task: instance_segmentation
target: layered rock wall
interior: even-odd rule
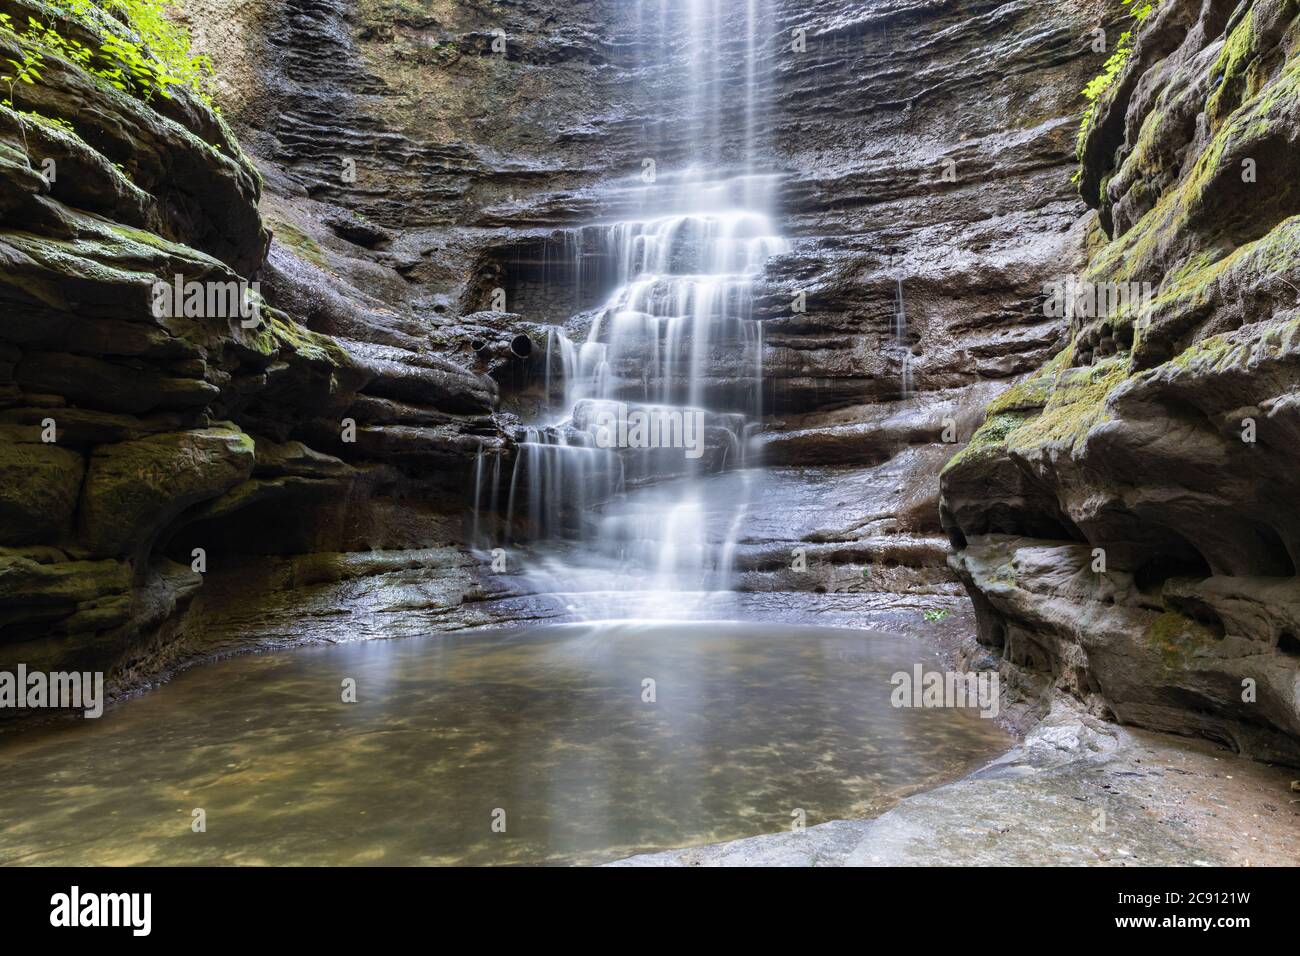
[[[1300,760],[1300,599],[1296,451],[1300,428],[1300,343],[1295,244],[1300,203],[1296,68],[1300,4],[1273,0],[1160,3],[1138,33],[1135,51],[1099,105],[1080,147],[1082,195],[1098,211],[1101,233],[1084,278],[1095,285],[1149,283],[1153,298],[1110,311],[1084,308],[1071,322],[1066,347],[1039,371],[992,403],[985,425],[943,475],[943,517],[956,549],[952,563],[976,602],[982,643],[1028,686],[1055,683],[1123,722],[1215,738],[1255,757]]]
[[[686,96],[702,100],[720,165],[739,163],[746,123],[729,92],[745,42],[740,26],[706,71],[691,66],[637,4],[404,0],[184,0],[179,12],[215,65],[225,121],[188,95],[144,103],[51,56],[45,83],[18,91],[15,105],[70,127],[1,110],[0,293],[0,472],[0,662],[107,668],[126,685],[189,656],[265,641],[412,633],[544,614],[477,567],[462,547],[473,457],[482,446],[511,462],[511,427],[538,402],[541,349],[524,358],[496,345],[562,322],[577,336],[601,289],[583,288],[562,256],[579,226],[618,215],[645,156],[671,171],[702,131],[686,124]],[[958,605],[954,572],[972,594],[989,657],[1030,697],[1057,683],[1121,720],[1218,737],[1261,756],[1288,753],[1296,728],[1295,520],[1288,512],[1293,290],[1286,271],[1294,190],[1289,127],[1291,4],[1162,3],[1083,140],[1082,201],[1071,181],[1082,89],[1112,50],[1128,14],[1119,1],[884,0],[875,3],[781,2],[758,43],[766,84],[758,126],[767,171],[780,174],[780,219],[792,251],[771,261],[758,289],[768,423],[758,441],[784,506],[751,522],[736,558],[745,590],[803,595],[828,606],[883,591],[910,609]],[[157,278],[260,282],[264,324],[154,317],[147,292]],[[1151,281],[1160,291],[1149,312],[1118,321],[1064,320],[1043,314],[1042,284],[1086,268],[1093,281]],[[937,472],[974,432],[990,399],[988,420],[945,473],[941,513]],[[794,546],[806,547],[812,573],[790,572]],[[1238,703],[1244,678],[1257,681],[1257,701]],[[0,0],[21,23],[31,0]],[[36,174],[47,157],[60,171],[51,183]],[[1105,549],[1106,574],[1091,572],[1094,550]],[[1255,421],[1256,441],[1240,442],[1243,419]]]
[[[221,118],[186,89],[175,88],[170,97],[131,95],[69,58],[46,48],[37,83],[17,83],[0,111],[0,468],[0,667],[104,669],[116,685],[158,672],[184,628],[183,614],[208,575],[233,572],[251,555],[417,548],[453,539],[460,522],[458,503],[439,501],[437,491],[460,487],[465,464],[481,442],[500,441],[489,414],[497,399],[496,383],[436,353],[427,332],[392,315],[365,325],[381,308],[368,298],[348,302],[326,282],[308,283],[314,309],[294,300],[297,258],[280,263],[258,209],[263,180]],[[155,283],[251,291],[257,316],[227,309],[159,307]],[[0,9],[19,25],[32,16],[89,45],[99,43],[95,29],[23,0],[5,0]],[[22,61],[19,39],[0,32],[4,57]],[[341,318],[326,332],[307,327],[332,309]]]
[[[1065,325],[1036,310],[1042,282],[1082,258],[1081,204],[1069,182],[1080,89],[1106,58],[1093,47],[1099,27],[1118,37],[1118,3],[1023,3],[776,4],[756,45],[762,78],[756,135],[763,168],[781,175],[781,222],[793,252],[770,262],[754,313],[765,321],[765,409],[775,417],[759,441],[767,463],[819,471],[786,481],[802,515],[788,524],[755,522],[737,555],[744,589],[858,594],[883,588],[925,603],[956,601],[937,514],[937,471],[977,425],[978,409],[1002,384],[1040,365],[1059,346]],[[303,1],[242,6],[197,0],[184,6],[237,104],[256,103],[231,115],[270,184],[261,208],[277,237],[269,263],[272,293],[287,292],[313,329],[346,333],[360,325],[388,335],[394,319],[349,317],[344,306],[314,310],[323,271],[348,303],[378,298],[383,309],[431,328],[436,347],[467,358],[470,342],[554,322],[585,335],[581,311],[602,301],[599,285],[576,289],[569,255],[576,229],[623,213],[625,188],[647,156],[671,173],[697,138],[712,138],[719,165],[739,165],[747,119],[733,94],[747,40],[740,6],[729,38],[707,64],[692,64],[647,4],[516,5],[351,3]],[[501,382],[503,408],[530,413],[542,375],[538,353],[531,362],[478,365]],[[247,21],[252,9],[261,24],[262,49],[233,41],[228,24]],[[800,545],[816,553],[810,575],[788,574],[790,549]],[[900,344],[894,328],[900,281],[909,328]],[[508,314],[486,313],[494,287],[506,291]],[[719,353],[713,373],[721,382],[735,371]],[[912,392],[903,394],[903,352],[907,352]],[[339,175],[348,160],[356,164],[355,182]],[[807,311],[790,308],[801,293]]]

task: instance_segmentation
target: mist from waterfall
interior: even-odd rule
[[[669,118],[690,136],[670,143],[648,132],[642,169],[607,185],[608,206],[625,211],[617,219],[574,228],[563,238],[575,287],[582,288],[587,259],[602,263],[613,290],[592,316],[584,340],[576,341],[560,326],[547,331],[543,392],[551,403],[547,416],[521,429],[508,481],[497,457],[481,454],[476,469],[474,532],[478,547],[522,545],[530,549],[522,568],[540,591],[561,596],[570,611],[588,617],[677,618],[718,612],[720,596],[731,589],[737,541],[753,492],[748,448],[751,431],[762,416],[763,342],[761,323],[752,318],[753,288],[768,258],[788,250],[774,219],[779,179],[757,162],[763,116],[761,42],[773,32],[766,0],[750,0],[740,7],[715,0],[640,0],[635,16],[642,39],[637,71],[647,114]],[[664,435],[679,423],[700,423],[708,454],[690,455],[681,446],[620,441],[634,430],[619,428],[619,442],[611,441],[614,417],[658,423]],[[675,61],[689,64],[685,98],[653,79]],[[483,533],[489,513],[504,514],[504,537],[492,541]]]

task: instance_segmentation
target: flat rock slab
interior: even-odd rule
[[[1293,803],[1288,781],[1294,772],[1248,761],[1199,743],[1126,729],[1082,715],[1063,699],[1014,751],[958,782],[907,798],[875,820],[834,821],[796,832],[760,836],[721,844],[636,856],[611,866],[738,866],[1083,865],[1136,866],[1293,865],[1300,861],[1300,803]]]

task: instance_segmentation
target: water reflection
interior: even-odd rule
[[[805,810],[809,824],[879,812],[907,792],[952,778],[1006,748],[1006,737],[987,721],[948,710],[896,710],[889,705],[889,675],[921,659],[919,641],[857,631],[723,623],[605,623],[348,645],[238,658],[189,672],[165,687],[110,710],[102,720],[40,730],[0,742],[0,862],[53,864],[454,864],[599,862],[645,851],[786,830],[796,807]],[[341,702],[343,679],[356,679],[358,703]],[[207,832],[191,832],[193,809],[206,810]],[[492,832],[493,812],[505,810],[506,833]]]

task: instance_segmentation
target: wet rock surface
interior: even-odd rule
[[[333,638],[292,568],[298,560],[337,568],[324,578],[357,582],[397,610],[412,587],[423,611],[381,617],[400,632],[494,622],[539,613],[525,586],[482,573],[461,550],[471,462],[480,447],[511,457],[518,412],[535,411],[548,322],[584,331],[583,310],[600,303],[602,268],[588,289],[551,265],[554,250],[588,223],[628,208],[635,197],[619,184],[649,151],[669,170],[696,134],[685,107],[691,72],[624,4],[411,7],[384,2],[184,2],[180,14],[217,67],[219,98],[239,139],[204,105],[183,96],[161,106],[105,91],[71,64],[52,62],[52,79],[17,105],[71,121],[75,135],[28,123],[28,151],[76,170],[46,186],[24,159],[3,168],[17,189],[6,207],[6,279],[13,316],[0,332],[0,426],[15,434],[0,466],[25,476],[4,495],[6,566],[59,598],[11,588],[1,624],[11,652],[73,662],[93,645],[127,686],[179,658],[207,612],[184,616],[195,595],[239,586],[262,561],[278,569],[245,592],[246,620],[299,617],[300,639]],[[792,608],[875,607],[880,588],[909,613],[957,603],[925,482],[973,426],[968,409],[994,382],[1036,365],[1055,343],[1060,325],[1022,318],[1041,274],[1079,244],[1067,173],[1074,90],[1096,67],[1082,34],[1104,11],[1071,7],[1051,26],[1027,4],[969,10],[884,4],[847,19],[835,4],[780,6],[760,48],[774,79],[764,120],[794,251],[768,264],[755,315],[765,320],[765,409],[776,416],[759,443],[771,462],[831,470],[782,480],[807,520],[785,532],[758,513],[739,555],[743,589]],[[260,280],[266,320],[260,327],[151,316],[148,283],[178,273],[197,280]],[[717,83],[705,100],[723,163],[740,152],[741,122],[722,92],[741,50],[720,49]],[[829,521],[839,501],[887,491],[891,503]],[[646,81],[677,89],[682,115],[659,115]],[[911,329],[901,345],[892,331],[900,276]],[[919,395],[898,403],[904,346]],[[780,558],[806,546],[813,572],[794,575]],[[717,349],[717,382],[743,374]],[[9,148],[22,153],[17,118],[5,112]],[[44,419],[57,421],[58,443],[39,441]],[[526,356],[509,347],[522,334],[536,347]],[[808,42],[797,54],[787,40],[797,28]],[[207,562],[201,575],[189,569],[198,548]],[[874,468],[864,485],[850,470]],[[789,308],[804,291],[807,312]]]
[[[805,830],[629,858],[615,866],[998,866],[1017,865],[1162,866],[1283,865],[1293,863],[1300,850],[1300,812],[1288,801],[1287,771],[1234,761],[1230,755],[1203,746],[1194,748],[1162,735],[1131,731],[1087,716],[1073,704],[1060,700],[1018,748],[958,782],[903,799],[897,806],[873,820],[837,821],[810,826]]]
[[[1162,4],[1138,33],[1136,50],[1099,107],[1081,144],[1083,196],[1099,211],[1100,233],[1084,277],[1096,286],[1149,283],[1151,298],[1104,313],[1086,308],[1073,318],[1064,350],[1026,381],[993,401],[985,424],[943,474],[943,521],[958,551],[950,561],[975,600],[981,641],[1011,668],[1031,671],[1087,702],[1093,712],[1142,726],[1204,736],[1259,758],[1300,762],[1300,656],[1295,615],[1300,534],[1293,511],[1297,389],[1300,385],[1292,251],[1297,203],[1292,120],[1296,96],[1290,64],[1297,11],[1291,3]]]
[[[227,575],[250,556],[415,547],[457,539],[458,501],[438,502],[438,489],[457,488],[479,442],[500,435],[489,417],[499,394],[494,381],[439,353],[428,331],[375,298],[273,243],[260,207],[265,180],[224,121],[187,89],[147,100],[117,89],[70,60],[48,51],[40,83],[16,84],[12,106],[0,106],[0,312],[0,473],[0,666],[103,668],[116,691],[163,672],[169,645],[185,631],[184,613],[209,574]],[[252,306],[253,321],[240,308],[181,307],[185,288],[238,288],[226,305]],[[330,219],[339,234],[375,247],[388,237],[356,216]],[[18,24],[44,15],[38,5],[6,0],[0,8]],[[94,27],[69,21],[60,28],[96,43]],[[160,306],[156,283],[179,289],[175,306]],[[408,495],[436,503],[407,511],[400,504]],[[6,56],[19,56],[15,39],[0,37]]]

